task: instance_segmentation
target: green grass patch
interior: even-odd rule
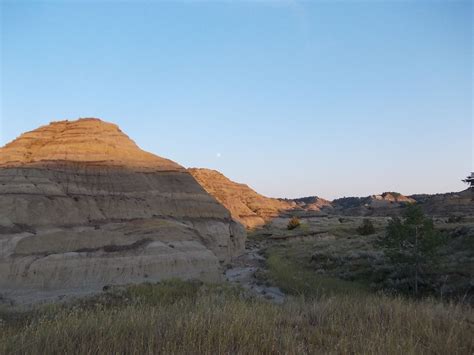
[[[308,297],[312,298],[331,295],[352,294],[366,294],[368,291],[368,287],[361,283],[342,280],[337,278],[323,275],[319,275],[313,270],[305,266],[309,262],[308,257],[293,253],[290,246],[287,247],[271,248],[267,251],[267,259],[268,273],[271,280],[274,283],[284,291],[289,294]]]

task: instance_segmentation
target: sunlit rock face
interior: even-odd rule
[[[123,167],[127,167],[137,171],[179,171],[184,169],[171,160],[162,158],[142,150],[126,135],[121,131],[117,125],[93,118],[87,118],[74,121],[58,121],[24,134],[1,149],[0,160],[0,167],[10,167],[56,165],[62,163],[84,163],[88,166],[93,165]]]
[[[232,219],[229,211],[206,192],[184,168],[174,162],[143,151],[115,125],[96,119],[81,119],[76,121],[55,122],[25,134],[0,149],[0,294],[6,297],[26,300],[60,295],[95,292],[108,285],[155,281],[172,277],[216,280],[220,278],[222,265],[228,263],[231,258],[241,253],[244,247],[245,229]]]
[[[290,210],[298,206],[292,201],[285,201],[266,197],[259,194],[246,185],[234,182],[229,179],[217,171],[208,169],[194,169],[188,169],[193,176],[203,187],[229,210],[234,218],[250,229],[263,225],[268,221],[277,216],[284,211]]]

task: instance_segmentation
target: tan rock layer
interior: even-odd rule
[[[44,165],[48,163],[70,162],[79,162],[99,165],[128,167],[140,170],[183,170],[181,166],[170,160],[159,157],[142,150],[120,130],[117,125],[109,123],[93,118],[85,118],[74,121],[58,121],[23,134],[18,138],[1,149],[0,160],[0,166]]]
[[[283,211],[292,209],[296,206],[294,202],[284,201],[272,198],[269,198],[259,194],[246,185],[237,183],[232,181],[219,172],[214,170],[193,168],[188,170],[191,174],[207,192],[213,196],[231,212],[233,218],[240,222],[248,228],[253,228],[264,224],[272,218],[277,216]]]

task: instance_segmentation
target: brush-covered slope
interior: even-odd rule
[[[67,293],[84,293],[96,291],[107,285],[159,280],[170,277],[216,279],[220,277],[220,264],[225,263],[243,250],[245,235],[243,227],[232,220],[230,213],[201,187],[183,167],[171,161],[143,151],[114,125],[97,119],[82,119],[75,121],[55,122],[25,134],[0,149],[0,293],[7,297],[38,298]]]
[[[474,216],[474,188],[469,188],[464,191],[449,193],[430,195],[422,194],[410,196],[419,203],[427,214],[438,216],[447,216],[451,215],[456,216]]]
[[[283,211],[294,208],[296,206],[294,202],[280,200],[273,198],[269,198],[259,194],[246,185],[232,181],[219,172],[214,170],[193,168],[188,170],[207,192],[213,196],[230,211],[234,219],[239,221],[248,228],[252,228],[263,225],[270,219],[277,216]]]

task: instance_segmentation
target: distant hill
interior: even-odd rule
[[[232,217],[249,229],[261,226],[273,218],[279,216],[288,216],[294,213],[300,215],[303,211],[305,216],[322,214],[353,216],[391,216],[400,215],[407,204],[419,203],[428,215],[448,216],[454,214],[474,214],[474,204],[470,190],[454,193],[431,195],[423,194],[408,196],[393,191],[362,197],[344,197],[330,201],[317,196],[313,196],[291,199],[282,198],[278,199],[266,197],[253,190],[247,185],[232,181],[216,170],[192,168],[188,170],[204,189],[226,207],[231,213]]]
[[[280,200],[295,204],[297,207],[307,211],[320,211],[325,208],[332,208],[332,204],[331,201],[321,198],[317,196],[310,196],[306,197],[292,199],[280,199]]]
[[[336,214],[363,216],[385,216],[398,215],[407,204],[416,203],[420,205],[426,214],[433,216],[468,215],[474,215],[474,195],[472,189],[468,189],[464,191],[440,194],[418,194],[407,196],[394,192],[386,192],[379,195],[373,195],[365,197],[346,197],[333,200],[332,203],[333,208],[332,212]]]
[[[373,195],[365,197],[346,197],[333,200],[332,205],[334,209],[334,213],[349,215],[389,215],[398,214],[400,208],[412,203],[416,203],[416,200],[410,197],[401,194],[397,192],[385,192],[379,195]]]
[[[463,191],[440,194],[435,194],[431,195],[425,194],[416,194],[409,197],[413,199],[419,203],[427,214],[438,216],[459,215],[469,215],[474,216],[474,189],[467,189]]]

